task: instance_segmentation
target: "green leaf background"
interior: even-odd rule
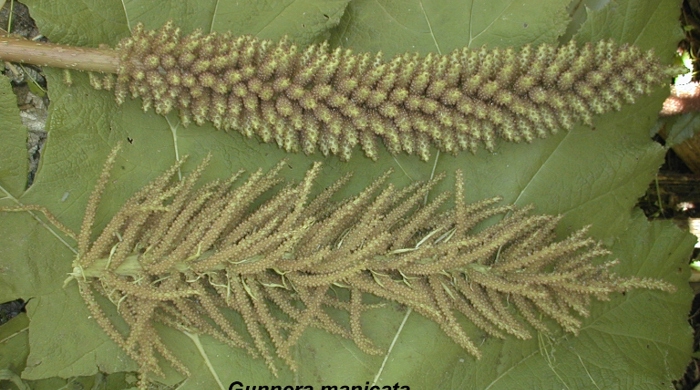
[[[7,81],[0,83],[0,206],[42,204],[71,229],[78,230],[87,200],[106,156],[117,142],[124,142],[98,213],[97,228],[103,227],[128,196],[186,154],[185,172],[211,151],[214,157],[204,178],[224,177],[240,169],[270,168],[286,157],[285,177],[298,180],[314,161],[324,161],[324,171],[317,181],[320,189],[349,171],[355,174],[342,195],[354,194],[387,169],[395,169],[391,181],[399,186],[431,177],[432,172],[448,172],[448,178],[435,191],[450,189],[455,169],[464,170],[468,202],[501,194],[505,203],[533,204],[537,213],[562,214],[561,237],[588,224],[592,235],[607,244],[620,263],[614,270],[623,275],[662,278],[678,286],[676,294],[636,290],[604,302],[595,302],[578,338],[570,334],[538,335],[527,341],[490,339],[467,323],[466,327],[484,354],[478,361],[447,338],[436,324],[391,303],[367,313],[362,321],[368,335],[388,353],[382,356],[366,356],[351,343],[314,329],[307,330],[295,351],[300,368],[296,374],[285,369],[275,379],[262,362],[204,336],[195,341],[172,329],[162,329],[166,341],[191,370],[192,376],[186,379],[170,371],[164,382],[185,389],[219,388],[237,380],[247,384],[355,385],[400,383],[415,389],[618,389],[672,388],[671,381],[680,377],[691,355],[692,334],[686,320],[692,297],[688,284],[687,260],[695,239],[668,222],[648,222],[634,206],[662,163],[665,150],[647,137],[668,89],[662,88],[622,110],[595,118],[594,127],[581,126],[529,144],[498,144],[494,152],[462,153],[456,156],[433,153],[434,159],[426,163],[413,156],[383,154],[377,163],[365,158],[358,149],[347,164],[333,157],[286,154],[275,146],[204,126],[182,127],[174,114],[165,118],[141,110],[138,100],[117,107],[110,92],[91,90],[85,74],[73,74],[74,85],[64,85],[61,71],[46,68],[51,102],[47,141],[35,182],[29,190],[23,191],[26,176],[25,131],[21,126]],[[84,1],[26,0],[41,32],[54,42],[96,47],[100,43],[116,44],[139,22],[153,29],[172,18],[183,30],[226,31],[277,39],[286,34],[301,46],[324,40],[357,51],[382,51],[388,56],[406,51],[447,53],[458,47],[500,47],[556,42],[569,33],[579,42],[610,38],[654,50],[669,64],[680,32],[677,23],[679,1],[616,0],[587,9],[579,30],[572,32],[569,0],[387,0],[173,1],[100,0]],[[0,338],[0,368],[6,367],[36,388],[49,388],[59,382],[99,383],[100,388],[122,388],[133,385],[132,376],[117,373],[135,370],[135,366],[90,318],[74,283],[63,288],[77,246],[37,212],[27,213],[0,213],[0,301],[33,297],[20,329]]]

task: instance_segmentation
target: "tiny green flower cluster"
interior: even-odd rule
[[[355,53],[345,48],[330,49],[326,43],[312,45],[302,50],[285,39],[275,42],[248,36],[196,32],[182,37],[178,28],[168,23],[158,30],[146,30],[140,25],[118,45],[120,64],[115,88],[118,102],[123,102],[128,95],[142,98],[144,111],[152,106],[159,115],[178,109],[183,123],[202,124],[209,120],[218,129],[235,129],[250,137],[256,135],[265,142],[274,142],[287,151],[312,153],[318,148],[324,155],[333,154],[344,160],[350,159],[354,147],[360,144],[366,155],[375,160],[378,156],[376,137],[380,137],[390,153],[418,154],[424,161],[430,157],[430,144],[446,152],[475,151],[481,143],[491,151],[497,138],[516,142],[529,141],[580,123],[591,124],[593,115],[605,113],[650,92],[664,77],[663,68],[651,51],[645,52],[634,46],[605,41],[578,46],[574,41],[559,47],[548,45],[472,50],[463,47],[446,55],[405,53],[384,62],[381,54]]]

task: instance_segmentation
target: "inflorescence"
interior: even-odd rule
[[[316,327],[353,341],[363,351],[371,355],[382,352],[362,331],[361,314],[375,307],[363,297],[367,293],[401,304],[436,322],[451,339],[477,358],[481,354],[457,318],[464,316],[490,336],[502,338],[509,334],[522,339],[531,338],[531,328],[547,333],[555,321],[567,332],[578,333],[582,317],[588,316],[591,297],[606,301],[610,293],[639,288],[673,291],[674,286],[660,280],[618,276],[610,270],[616,261],[595,261],[609,252],[580,230],[557,242],[554,231],[559,217],[528,214],[530,210],[498,205],[496,198],[466,205],[461,172],[457,172],[453,207],[445,213],[439,209],[452,196],[448,193],[435,194],[433,201],[423,204],[426,195],[440,178],[398,189],[387,183],[388,172],[355,196],[336,203],[330,199],[351,178],[345,177],[313,197],[313,182],[322,169],[317,162],[298,184],[283,184],[278,175],[282,164],[264,174],[260,169],[241,182],[242,171],[228,179],[195,185],[208,160],[180,180],[175,180],[181,162],[131,196],[96,237],[92,233],[96,212],[117,154],[117,148],[110,154],[88,203],[80,233],[75,235],[79,249],[71,278],[76,280],[92,317],[119,346],[138,363],[142,387],[146,387],[149,375],[160,375],[159,355],[186,376],[188,368],[168,349],[155,327],[158,322],[186,332],[205,334],[264,359],[272,373],[277,373],[275,356],[296,370],[293,348],[307,327]],[[121,316],[109,318],[96,298],[98,294],[110,299]],[[340,320],[332,312],[346,312],[349,320]]]
[[[406,53],[385,61],[381,54],[356,53],[344,48],[330,49],[326,42],[300,49],[285,38],[277,42],[227,33],[203,34],[199,29],[186,37],[170,22],[158,30],[145,30],[141,24],[134,28],[132,36],[121,41],[117,47],[120,58],[117,79],[92,77],[94,87],[116,90],[117,101],[121,103],[129,96],[142,98],[144,110],[153,107],[159,115],[178,110],[183,123],[211,121],[218,129],[237,130],[250,137],[256,135],[265,142],[274,142],[287,151],[312,153],[318,148],[324,155],[333,154],[344,160],[350,159],[354,147],[359,144],[369,158],[378,159],[377,138],[381,138],[390,153],[407,152],[428,160],[431,144],[446,152],[475,151],[480,143],[492,151],[497,138],[515,142],[528,141],[580,123],[591,125],[593,116],[613,110],[643,94],[647,94],[665,78],[663,68],[652,53],[627,44],[620,45],[608,40],[580,45],[572,41],[560,47],[547,44],[519,48],[458,49],[446,55]]]

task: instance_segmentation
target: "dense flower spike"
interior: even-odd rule
[[[648,93],[665,78],[663,68],[651,51],[645,52],[634,46],[605,41],[578,46],[574,41],[559,47],[544,44],[537,47],[526,46],[520,49],[458,49],[447,55],[398,55],[386,62],[380,54],[355,54],[349,49],[330,49],[326,43],[300,48],[285,39],[275,42],[248,36],[196,32],[184,37],[171,22],[156,30],[146,30],[139,24],[117,47],[120,63],[115,85],[110,77],[92,84],[101,88],[115,88],[119,103],[129,96],[142,98],[144,110],[152,107],[161,115],[177,109],[183,122],[202,124],[209,120],[217,128],[237,130],[248,136],[256,135],[265,142],[275,142],[287,151],[311,153],[318,149],[325,155],[334,154],[347,161],[358,143],[369,158],[377,159],[377,136],[391,153],[406,152],[428,160],[430,144],[446,152],[473,151],[481,144],[491,151],[497,138],[516,142],[529,141],[580,123],[592,124],[592,117],[633,102],[637,96]]]
[[[658,280],[620,277],[609,270],[615,262],[594,261],[609,252],[585,235],[585,228],[558,242],[554,235],[558,217],[536,215],[507,206],[495,206],[499,199],[489,199],[473,204],[464,204],[463,176],[457,172],[453,209],[443,213],[440,208],[450,197],[449,193],[438,194],[433,201],[423,205],[423,199],[439,179],[415,183],[401,190],[386,184],[387,173],[354,197],[337,203],[330,200],[350,177],[346,177],[313,197],[313,183],[322,168],[317,162],[300,183],[278,187],[281,165],[269,172],[257,171],[239,185],[231,186],[241,173],[228,180],[196,186],[207,160],[180,181],[174,180],[180,163],[130,197],[96,238],[92,233],[95,214],[116,155],[116,149],[108,159],[89,202],[79,236],[79,251],[72,274],[94,320],[140,365],[141,386],[146,388],[148,375],[161,374],[158,354],[186,375],[188,370],[163,342],[154,324],[162,323],[184,331],[206,334],[265,360],[272,373],[276,373],[275,355],[293,369],[297,368],[291,349],[307,327],[316,327],[354,341],[360,349],[372,355],[382,352],[362,331],[361,314],[373,306],[362,301],[365,292],[405,305],[439,324],[448,336],[477,358],[481,353],[458,322],[459,312],[485,332],[500,339],[509,334],[519,338],[531,338],[528,324],[539,331],[548,332],[544,319],[551,318],[568,332],[577,333],[592,297],[607,300],[610,293],[635,288],[673,290],[673,286]],[[99,293],[113,302],[122,319],[109,319],[95,297]],[[475,231],[475,227],[499,215],[501,220]],[[346,311],[350,321],[340,321],[330,313]],[[243,321],[231,320],[230,311],[238,312]]]

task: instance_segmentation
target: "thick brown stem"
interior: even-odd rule
[[[0,36],[0,59],[5,61],[78,70],[108,73],[117,73],[119,58],[117,52],[111,49],[98,49],[67,46],[41,42],[37,42],[25,39],[7,36]]]

